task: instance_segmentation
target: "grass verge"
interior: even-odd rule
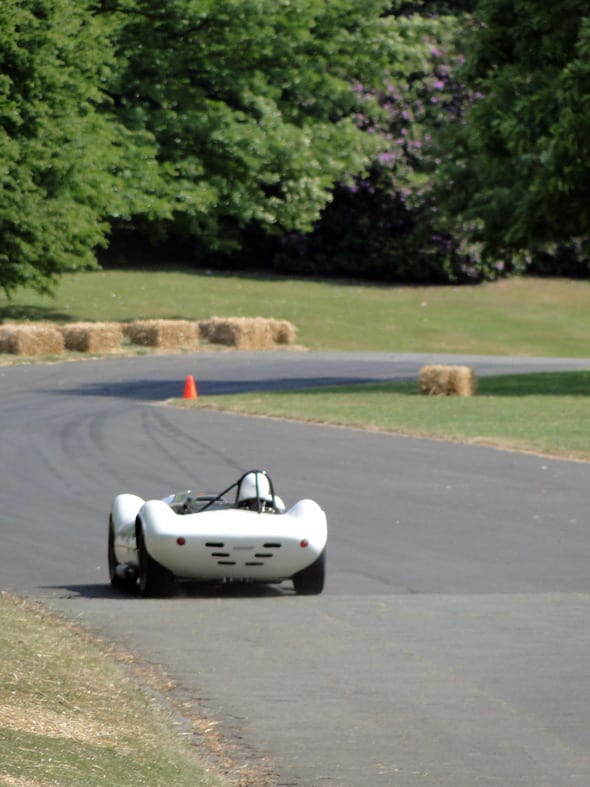
[[[407,287],[360,284],[356,282],[315,281],[263,276],[242,276],[185,269],[172,266],[158,270],[107,270],[64,275],[53,298],[20,289],[11,302],[0,293],[0,320],[123,321],[152,318],[207,319],[214,315],[225,316],[270,317],[289,320],[298,327],[298,343],[314,350],[428,352],[587,357],[590,331],[590,281],[514,279],[472,287]]]
[[[310,422],[327,423],[419,436],[449,439],[590,461],[590,371],[523,374],[481,378],[478,383],[478,394],[472,397],[431,397],[419,395],[417,382],[364,384],[325,387],[287,392],[270,392],[204,397],[194,400],[173,400],[176,405],[187,407],[204,407],[263,416],[281,417]]]
[[[159,703],[137,688],[131,677],[89,637],[36,605],[0,593],[0,784],[22,787],[92,787],[96,785],[123,787],[174,785],[178,787],[215,787],[223,783],[207,773],[175,731],[172,720]]]

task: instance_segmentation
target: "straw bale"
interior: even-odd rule
[[[50,323],[39,323],[31,324],[25,323],[23,324],[5,324],[0,327],[0,352],[27,356],[60,354],[64,352],[64,340],[61,330],[56,326]]]
[[[209,341],[211,336],[213,320],[219,318],[213,318],[210,320],[205,320],[199,321],[199,332],[200,338],[206,341]]]
[[[130,322],[125,328],[125,334],[134,345],[155,347],[161,349],[195,349],[199,344],[199,322],[183,320],[163,320],[147,320]]]
[[[285,345],[290,345],[295,343],[296,337],[296,327],[290,322],[286,320],[282,320],[270,319],[269,322],[273,340],[276,344]]]
[[[207,320],[199,322],[200,337],[212,343],[223,344],[233,347],[234,337],[230,327],[230,322],[232,318],[226,318],[214,316]]]
[[[471,396],[475,393],[476,387],[476,381],[475,374],[472,368],[467,366],[452,366],[449,378],[449,383],[450,393],[459,396]]]
[[[448,389],[449,367],[441,365],[426,365],[420,370],[419,385],[420,394],[431,395],[446,395]]]
[[[113,322],[102,322],[96,323],[80,322],[61,326],[66,349],[72,351],[97,353],[119,351],[123,335],[123,327],[121,323]]]
[[[273,335],[269,320],[260,317],[252,318],[241,317],[237,318],[226,318],[212,317],[204,327],[201,322],[201,330],[210,342],[233,347],[244,350],[265,349],[274,348]]]
[[[475,376],[473,371],[470,367],[433,364],[425,366],[420,370],[419,389],[421,394],[430,395],[447,395],[470,396],[475,393]]]

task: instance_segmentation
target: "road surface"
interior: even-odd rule
[[[1,512],[0,589],[30,597],[165,668],[177,685],[172,695],[189,710],[213,718],[241,763],[271,774],[271,784],[306,787],[526,785],[532,787],[587,787],[590,781],[590,529],[588,517],[589,465],[472,446],[205,411],[183,411],[160,405],[163,399],[181,395],[186,374],[194,374],[201,396],[232,390],[413,377],[421,365],[440,358],[391,354],[347,355],[303,353],[203,353],[198,354],[0,368]],[[295,597],[290,587],[207,591],[187,587],[171,599],[148,600],[117,594],[107,583],[106,522],[112,497],[123,490],[154,498],[179,489],[213,490],[225,487],[250,466],[267,468],[288,504],[305,495],[317,499],[327,511],[330,528],[327,587],[320,597]],[[480,374],[527,369],[589,367],[590,361],[465,358]]]

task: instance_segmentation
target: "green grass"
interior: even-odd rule
[[[22,290],[12,302],[0,298],[0,320],[128,320],[144,318],[206,319],[212,316],[264,316],[290,320],[298,327],[298,342],[312,350],[498,354],[567,357],[590,357],[590,281],[515,279],[474,287],[403,287],[370,285],[351,282],[304,281],[292,278],[230,275],[171,267],[167,269],[109,270],[64,276],[53,299]],[[306,392],[249,395],[206,399],[209,405],[262,414],[268,414],[494,444],[588,459],[587,378],[582,374],[481,379],[479,395],[470,399],[431,399],[417,396],[412,388],[390,385],[323,389]],[[554,385],[553,394],[545,386]]]
[[[144,318],[206,319],[212,316],[259,316],[291,320],[298,328],[298,342],[312,350],[470,353],[578,357],[589,357],[590,315],[590,281],[514,279],[475,287],[400,287],[341,282],[306,281],[290,278],[244,276],[189,270],[168,269],[112,270],[64,275],[53,299],[23,290],[11,301],[0,295],[0,320],[47,319],[59,321],[86,320],[130,320]]]
[[[212,787],[222,783],[208,775],[174,730],[171,717],[162,710],[162,706],[137,688],[129,675],[92,640],[37,606],[0,593],[0,783],[20,785],[55,785],[59,787],[93,787],[97,785],[124,787],[174,785],[178,787]]]
[[[186,407],[205,407],[264,416],[284,417],[302,421],[337,424],[369,429],[470,442],[590,461],[590,370],[559,373],[541,373],[480,378],[477,395],[472,397],[427,397],[419,394],[417,383],[382,383],[324,387],[293,392],[275,392],[203,397],[194,402],[175,399],[176,404]]]

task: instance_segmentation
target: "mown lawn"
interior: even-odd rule
[[[417,383],[381,383],[326,387],[288,392],[269,392],[205,397],[195,400],[176,400],[176,404],[186,407],[205,407],[257,415],[282,417],[311,422],[338,424],[363,428],[470,442],[590,461],[590,371],[582,371],[499,376],[479,379],[477,395],[470,397],[420,396]]]
[[[83,320],[102,321],[159,318],[206,319],[212,316],[262,316],[290,320],[298,327],[298,342],[312,350],[467,353],[578,357],[590,357],[590,281],[515,279],[474,287],[407,287],[370,285],[354,282],[326,282],[262,276],[244,276],[173,268],[140,270],[110,270],[64,275],[54,298],[20,290],[12,302],[0,294],[0,320],[47,319],[63,322]]]
[[[101,321],[158,318],[207,319],[212,316],[259,316],[291,320],[298,328],[298,343],[312,350],[498,354],[590,358],[590,281],[518,278],[474,287],[409,287],[370,285],[352,281],[334,282],[267,276],[239,275],[174,267],[140,270],[108,270],[64,276],[53,298],[21,290],[12,302],[0,296],[0,319],[11,320]],[[585,372],[550,376],[529,375],[480,380],[478,396],[467,399],[418,397],[415,386],[383,385],[322,389],[305,392],[256,394],[206,399],[207,406],[264,414],[487,443],[587,459],[589,455],[588,379]]]

